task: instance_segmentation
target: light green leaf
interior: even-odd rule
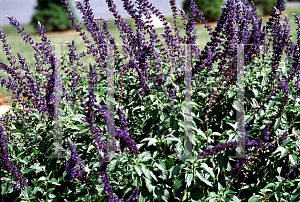
[[[297,157],[295,154],[289,154],[289,160],[290,160],[292,165],[295,166],[297,163],[298,158]]]
[[[141,166],[139,165],[135,165],[134,167],[137,172],[140,177],[142,174]]]
[[[83,122],[79,119],[85,117],[84,115],[80,114],[76,114],[76,116],[75,114],[71,120],[76,120],[74,121]]]
[[[206,179],[203,175],[204,174],[200,173],[196,170],[196,174],[200,180],[209,186],[211,186],[212,188],[212,186],[211,182]]]
[[[34,165],[30,166],[30,168],[35,170],[35,173],[38,173],[44,170],[45,170],[45,166],[41,166],[43,167],[39,166],[36,162]]]
[[[261,198],[258,196],[251,196],[248,201],[249,202],[261,202]]]
[[[145,178],[146,184],[147,187],[149,192],[152,193],[155,188],[156,187],[152,185],[150,180],[147,178]]]
[[[67,127],[75,130],[82,130],[75,125],[72,125]]]
[[[212,169],[213,168],[207,167],[209,166],[205,163],[201,163],[201,166],[200,167],[204,169],[206,171],[214,178],[215,178],[215,175]]]
[[[60,186],[62,184],[58,184],[60,183],[56,180],[58,179],[52,178],[49,180],[49,183]]]

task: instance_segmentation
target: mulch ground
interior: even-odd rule
[[[7,105],[10,103],[6,101],[6,97],[5,97],[1,95],[0,96],[0,105]]]

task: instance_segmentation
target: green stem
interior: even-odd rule
[[[30,202],[30,198],[29,200],[28,195],[27,197],[22,189],[21,190],[23,194],[26,198],[26,200],[28,200]]]
[[[207,139],[206,148],[208,148],[208,121],[206,121],[206,125]]]
[[[237,197],[238,199],[241,192],[241,189],[240,189],[238,194]],[[245,179],[245,175],[242,183],[243,186]]]
[[[91,197],[89,193],[87,185],[86,186],[87,192],[89,197],[89,201],[91,202]]]

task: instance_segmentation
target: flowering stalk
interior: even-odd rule
[[[4,132],[2,124],[0,122],[0,156],[3,163],[4,168],[14,176],[16,177],[16,179],[21,183],[19,184],[15,182],[15,188],[18,189],[22,188],[23,187],[28,187],[28,184],[26,179],[23,175],[18,169],[13,166],[10,160],[10,155],[8,154],[7,147],[8,142],[6,140],[7,138]]]
[[[81,159],[79,155],[79,151],[77,151],[75,146],[71,140],[72,139],[68,138],[68,142],[71,152],[71,157],[67,163],[66,168],[65,168],[67,173],[72,177],[70,178],[76,178],[87,185],[91,184],[90,183],[89,179],[88,179],[86,171],[84,170],[85,166]],[[77,167],[78,166],[80,167]]]

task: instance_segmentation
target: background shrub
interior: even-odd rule
[[[254,4],[257,6],[262,6],[263,14],[266,15],[271,15],[273,11],[273,8],[276,4],[276,0],[253,0]]]
[[[222,13],[222,9],[219,7],[223,5],[224,1],[222,0],[208,0],[210,1],[204,0],[196,0],[196,3],[200,12],[202,12],[204,17],[205,17],[208,22],[213,21],[217,21],[220,17]],[[190,9],[189,4],[190,6],[190,0],[185,0],[183,3],[183,8],[186,13],[190,13]],[[195,17],[196,21],[200,20],[199,19],[199,17]]]
[[[68,15],[66,14],[64,9],[61,4],[61,0],[38,0],[38,5],[34,8],[38,11],[32,16],[31,24],[34,25],[35,29],[37,28],[37,23],[35,22],[39,21],[44,25],[46,30],[49,31],[63,31],[67,30],[72,29],[72,24],[70,20],[68,19]],[[72,5],[70,5],[72,10],[73,10]]]

